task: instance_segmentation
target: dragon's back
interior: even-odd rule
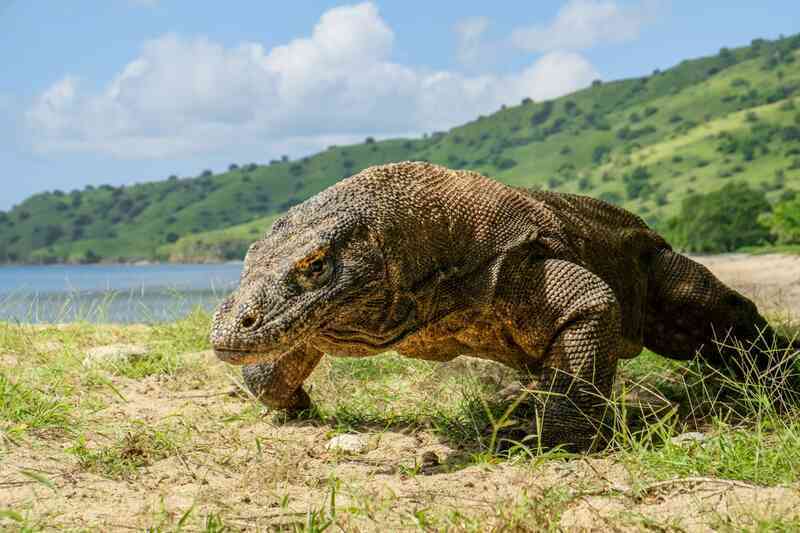
[[[638,216],[620,207],[592,197],[566,193],[561,193],[531,189],[520,189],[533,199],[544,204],[554,211],[559,218],[588,237],[594,234],[608,235],[610,233],[626,230],[649,230],[647,224]]]

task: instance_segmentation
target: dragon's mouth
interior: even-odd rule
[[[234,365],[247,365],[267,363],[275,360],[285,353],[284,351],[249,351],[239,350],[221,349],[215,348],[214,353],[219,359],[226,363]]]

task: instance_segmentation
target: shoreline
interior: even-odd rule
[[[197,258],[190,261],[172,261],[144,260],[122,261],[102,261],[90,263],[72,262],[38,263],[0,263],[0,268],[15,267],[49,267],[82,266],[90,267],[95,266],[132,266],[136,267],[182,265],[215,265],[238,264],[243,263],[244,259],[238,260],[219,260],[207,258]],[[719,253],[691,253],[679,252],[688,257],[702,263],[704,259],[713,258],[726,258],[733,259],[772,256],[779,256],[800,258],[800,248],[796,251],[792,249],[788,250],[783,247],[775,247],[774,249],[766,248]]]
[[[794,321],[800,320],[800,255],[780,253],[769,253],[755,254],[736,252],[727,254],[689,255],[691,259],[709,268],[721,281],[754,301],[761,312],[776,317],[784,317]],[[109,268],[108,275],[114,275],[114,267],[125,267],[118,274],[143,276],[144,284],[167,282],[167,277],[160,277],[158,268],[168,267],[162,273],[172,277],[183,276],[181,266],[188,274],[194,269],[222,269],[229,264],[231,271],[240,267],[241,261],[228,261],[223,263],[118,263],[83,265],[100,269]],[[13,295],[15,286],[26,283],[25,270],[30,269],[32,279],[27,281],[28,285],[43,275],[45,279],[72,277],[73,273],[66,269],[61,273],[59,269],[76,265],[57,264],[53,265],[0,265],[0,274],[5,272],[6,284],[12,292],[0,292],[0,304],[5,296],[7,304],[15,304],[8,296]],[[84,285],[79,291],[95,294],[88,311],[94,311],[95,302],[103,305],[107,287],[96,292]],[[128,301],[127,295],[138,293],[141,289],[137,281],[136,287],[116,287],[111,291]],[[208,290],[195,284],[188,292],[192,294],[216,294],[222,287],[212,287]],[[75,291],[54,290],[45,293],[56,299],[61,298],[67,300],[75,295]],[[170,293],[170,287],[159,284],[154,293],[160,295]],[[128,319],[109,323],[129,323]],[[53,269],[53,274],[43,272],[48,268]],[[229,280],[234,284],[234,278],[232,273]],[[140,267],[142,274],[134,274]],[[159,322],[172,320],[163,318]],[[42,272],[41,276],[35,274]]]

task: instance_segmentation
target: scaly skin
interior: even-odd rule
[[[304,409],[311,401],[301,386],[323,355],[364,357],[392,350],[409,357],[446,361],[463,354],[494,360],[533,375],[536,389],[548,391],[537,405],[534,422],[543,446],[566,445],[577,450],[591,447],[612,384],[618,359],[637,356],[644,346],[669,357],[687,359],[698,351],[713,362],[732,355],[715,349],[714,336],[730,332],[747,341],[755,341],[758,326],[767,337],[788,348],[790,342],[775,335],[750,301],[717,280],[707,269],[672,251],[667,243],[632,213],[588,197],[513,189],[481,175],[423,163],[406,162],[368,168],[289,210],[247,254],[239,289],[217,311],[210,336],[220,359],[244,366],[245,382],[264,403],[275,408]]]

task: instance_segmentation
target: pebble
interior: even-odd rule
[[[368,446],[367,440],[363,436],[352,434],[344,434],[333,437],[327,444],[326,448],[331,451],[335,451],[354,454],[359,454],[364,452]]]
[[[673,444],[680,445],[684,444],[699,443],[704,441],[708,439],[708,435],[700,432],[686,432],[671,438],[670,441]]]
[[[106,364],[130,361],[141,358],[148,355],[149,351],[146,346],[135,344],[114,344],[110,345],[97,347],[87,350],[83,362],[84,367],[91,367]]]

